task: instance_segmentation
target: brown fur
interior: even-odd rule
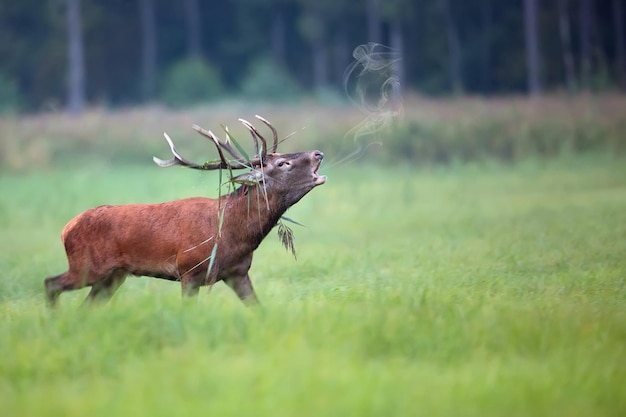
[[[115,206],[101,206],[87,210],[68,222],[61,235],[68,259],[69,270],[61,275],[44,279],[48,303],[54,307],[61,292],[90,286],[91,290],[86,300],[109,299],[128,274],[156,277],[181,282],[183,295],[196,296],[200,286],[223,280],[246,303],[258,303],[248,273],[254,251],[287,209],[297,202],[314,187],[323,183],[326,179],[316,174],[323,155],[319,150],[290,154],[269,154],[263,167],[264,183],[259,185],[245,185],[220,200],[198,197],[157,204],[135,204]],[[218,245],[209,276],[207,271],[216,241]],[[221,235],[217,236],[220,210],[224,212]]]

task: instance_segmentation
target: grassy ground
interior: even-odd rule
[[[308,227],[295,229],[298,260],[294,261],[272,233],[258,251],[250,274],[265,308],[257,311],[246,310],[222,283],[201,292],[197,305],[181,305],[178,284],[146,278],[129,279],[108,305],[91,309],[78,309],[86,291],[62,295],[60,309],[53,313],[45,309],[41,281],[46,276],[62,272],[67,267],[58,235],[66,221],[83,209],[103,203],[152,202],[192,195],[215,195],[217,175],[144,167],[93,167],[0,176],[0,270],[0,416],[170,416],[175,415],[368,416],[394,415],[457,416],[619,416],[626,415],[626,162],[606,156],[581,156],[548,162],[530,161],[507,167],[491,165],[423,169],[325,168],[329,183],[313,191],[288,214]]]

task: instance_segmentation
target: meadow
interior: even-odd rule
[[[377,164],[368,159],[334,166],[331,155],[320,171],[329,178],[287,213],[306,227],[294,226],[297,261],[284,249],[273,231],[256,252],[250,275],[263,305],[261,309],[246,309],[222,282],[201,291],[197,304],[181,304],[179,284],[148,278],[129,278],[110,303],[92,308],[80,308],[87,289],[62,295],[56,312],[45,308],[42,279],[67,269],[59,234],[64,224],[77,213],[94,205],[162,201],[194,195],[217,196],[218,175],[151,166],[149,148],[146,163],[99,161],[95,152],[82,164],[66,154],[61,165],[52,157],[42,166],[5,168],[0,175],[0,270],[0,414],[6,416],[169,416],[173,415],[370,416],[390,415],[467,416],[621,416],[626,414],[626,159],[612,152],[565,153],[552,158],[528,157],[507,164],[493,160],[445,164]],[[156,135],[158,155],[167,156],[166,144]],[[37,166],[37,152],[23,156]]]

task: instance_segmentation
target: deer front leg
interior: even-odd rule
[[[183,299],[191,299],[195,300],[199,292],[199,289],[202,285],[204,274],[196,274],[196,275],[185,277],[181,280],[181,292]]]
[[[126,278],[126,272],[122,270],[118,270],[113,272],[110,276],[92,285],[91,289],[86,299],[84,300],[83,305],[96,302],[105,302],[109,300],[115,292],[124,282]]]
[[[246,272],[246,275],[237,277],[232,277],[224,280],[227,285],[231,288],[244,303],[244,304],[248,306],[259,305],[259,301],[256,295],[249,276]]]

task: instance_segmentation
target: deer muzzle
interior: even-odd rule
[[[315,186],[320,185],[325,183],[327,178],[325,175],[320,175],[318,174],[318,170],[324,157],[324,154],[320,151],[314,151],[313,153],[313,157],[317,160],[317,164],[315,165],[312,173],[313,175],[314,180],[314,184]]]

